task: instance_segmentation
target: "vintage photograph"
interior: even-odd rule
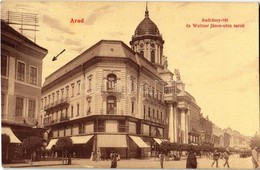
[[[46,1],[14,1],[6,0],[1,3],[1,156],[2,168],[120,168],[124,169],[139,168],[149,169],[154,168],[184,169],[209,168],[254,169],[259,168],[260,149],[259,100],[259,4],[255,2],[169,2],[143,1],[136,2]]]

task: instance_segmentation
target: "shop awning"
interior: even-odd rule
[[[94,136],[92,135],[86,135],[82,136],[72,136],[71,138],[73,142],[73,144],[85,144]]]
[[[51,139],[49,143],[46,148],[46,149],[50,150],[53,145],[56,145],[56,143],[58,139]]]
[[[110,147],[125,148],[127,147],[126,136],[127,135],[97,135],[97,147]]]
[[[5,134],[9,136],[10,138],[10,143],[21,143],[21,141],[17,138],[13,132],[10,127],[2,127],[2,134]]]
[[[153,138],[157,144],[158,142],[159,146],[162,142],[162,140],[158,138]]]
[[[163,139],[160,140],[163,142],[167,141],[169,140]]]
[[[129,137],[139,146],[137,147],[144,148],[149,148],[150,146],[145,143],[141,138],[137,136],[133,136],[129,135]]]

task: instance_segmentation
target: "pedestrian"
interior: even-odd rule
[[[71,164],[72,161],[70,160],[72,159],[71,156],[72,158],[71,153],[69,150],[68,155],[68,165],[72,165]]]
[[[117,168],[117,156],[118,156],[116,151],[112,151],[110,155],[111,157],[111,167],[109,168]]]
[[[228,163],[229,157],[229,152],[226,150],[225,149],[224,156],[225,162],[223,166],[224,166],[225,168],[226,164],[229,169],[229,161]]]
[[[96,158],[96,162],[100,160],[100,153],[101,152],[97,151]]]
[[[213,162],[211,166],[212,168],[215,163],[216,163],[216,168],[218,168],[218,162],[220,155],[218,151],[216,149],[213,153]]]
[[[257,147],[253,147],[251,154],[252,154],[252,158],[251,159],[253,163],[253,168],[255,168],[255,169],[259,167],[258,161],[259,161],[258,155],[257,150],[256,152]]]
[[[164,160],[165,156],[163,152],[162,151],[159,155],[160,165],[163,170],[163,168]]]
[[[94,151],[92,151],[91,154],[90,160],[93,161],[94,157]]]
[[[196,169],[197,167],[197,159],[195,153],[192,151],[191,150],[188,154],[186,164],[186,168],[189,169]]]

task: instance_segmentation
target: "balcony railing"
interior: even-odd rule
[[[60,106],[64,104],[68,104],[68,97],[64,97],[64,98],[57,100],[56,101],[49,104],[44,107],[45,112],[46,111],[56,107]]]
[[[122,86],[115,84],[114,83],[113,87],[108,87],[105,85],[101,86],[101,92],[104,93],[123,93],[124,89],[123,86]]]
[[[69,121],[69,118],[67,117],[61,117],[60,120],[60,122]]]

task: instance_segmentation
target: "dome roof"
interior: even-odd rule
[[[160,33],[158,28],[154,22],[150,20],[152,19],[149,18],[149,16],[146,16],[137,27],[135,31],[135,36],[146,35],[153,35],[160,36]]]
[[[160,36],[159,30],[155,23],[149,18],[149,13],[148,8],[146,3],[146,6],[145,17],[137,27],[135,31],[135,36],[146,35],[151,35]]]

